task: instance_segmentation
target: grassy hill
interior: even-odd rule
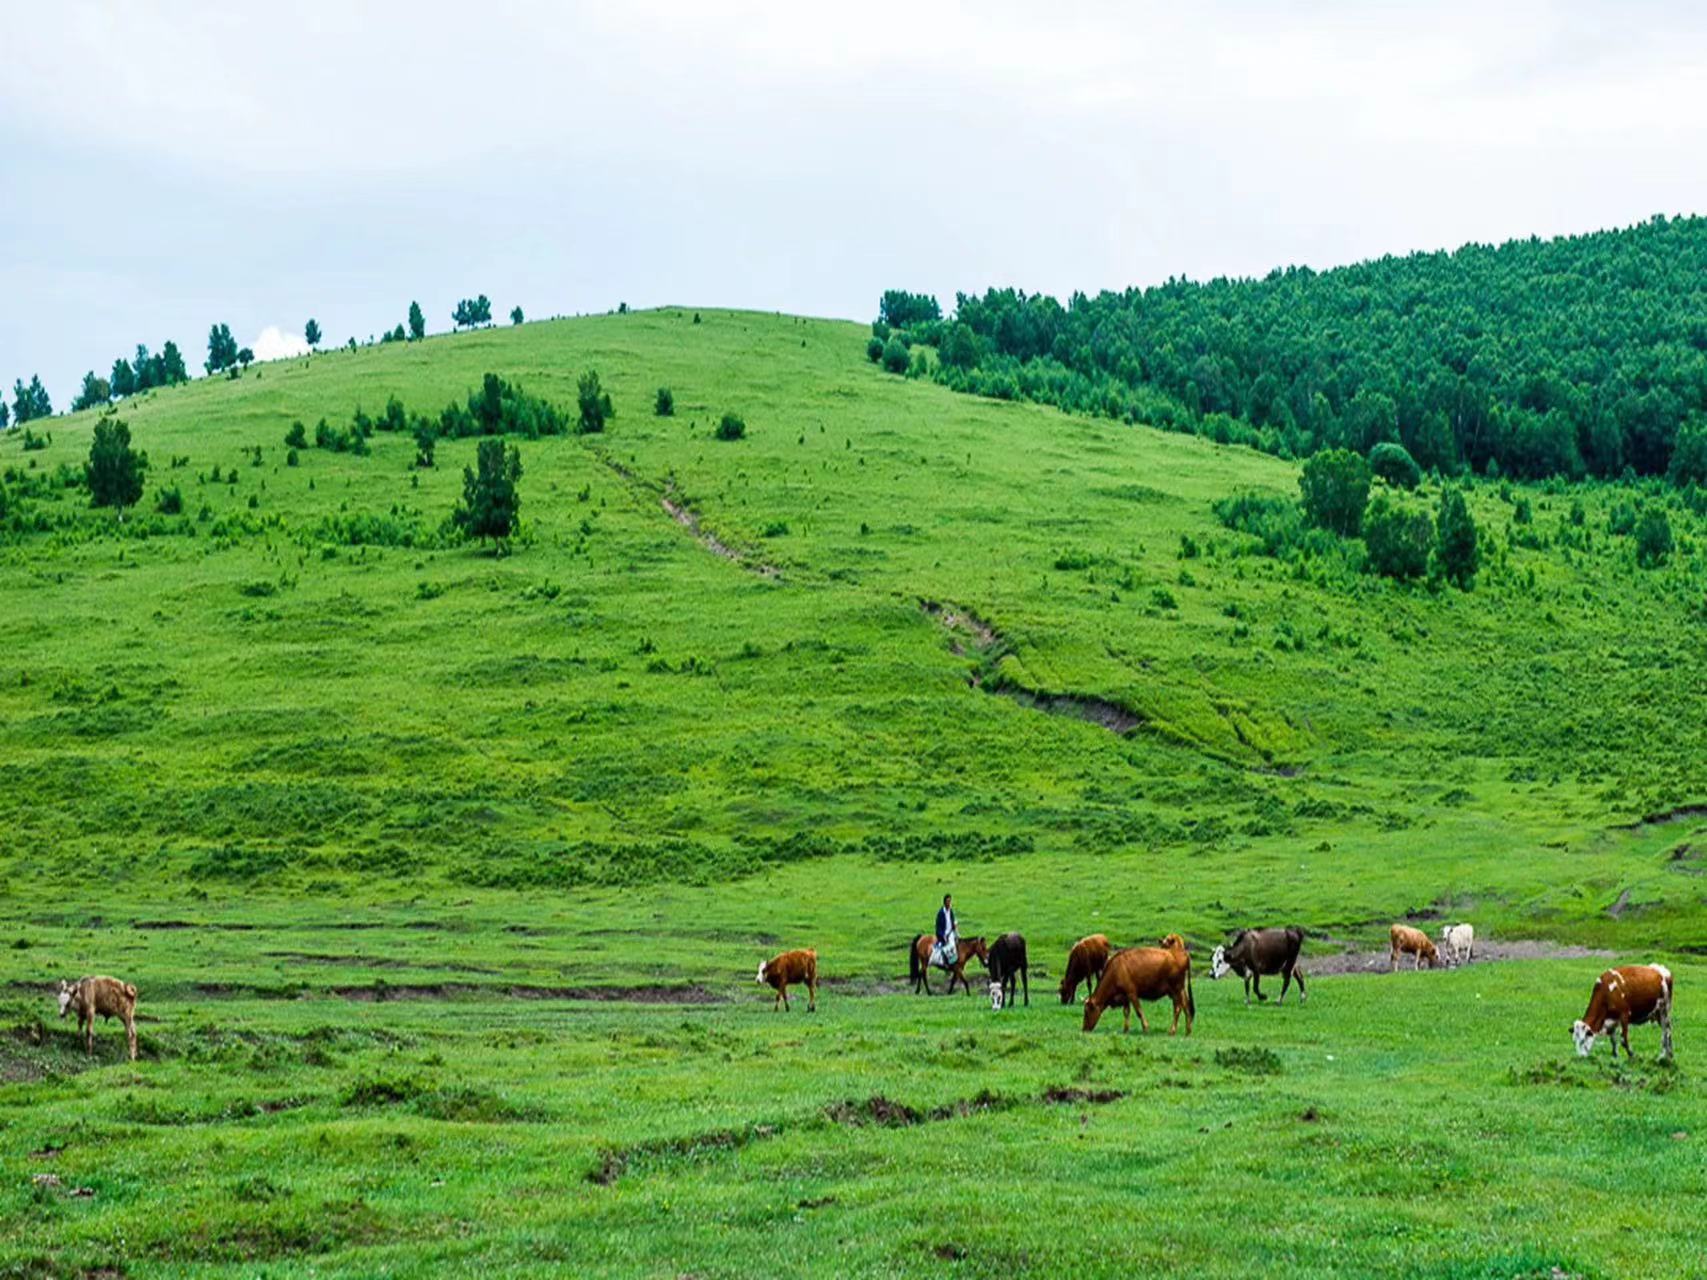
[[[1557,1262],[1585,1275],[1684,1270],[1688,1233],[1620,1202],[1618,1187],[1701,1183],[1682,1131],[1706,1132],[1686,993],[1676,1071],[1564,1061],[1600,957],[1546,959],[1402,979],[1326,978],[1306,1009],[1253,1008],[1203,980],[1208,948],[1238,924],[1300,922],[1316,955],[1379,943],[1393,918],[1469,918],[1485,934],[1672,956],[1687,994],[1702,917],[1704,578],[1701,520],[1674,490],[1472,482],[1468,499],[1490,549],[1474,592],[1397,585],[1357,571],[1355,555],[1273,559],[1217,521],[1211,503],[1239,491],[1297,494],[1296,466],[1240,447],[959,394],[867,364],[860,325],[673,308],[338,352],[148,394],[119,408],[152,463],[144,508],[121,524],[51,477],[86,456],[93,416],[53,420],[48,448],[0,435],[0,475],[36,525],[0,548],[0,891],[9,913],[3,1160],[96,1191],[82,1198],[13,1178],[0,1193],[5,1261],[21,1274],[266,1265],[268,1275],[487,1272],[555,1262],[564,1273],[1128,1273],[1167,1259],[1212,1276],[1288,1258],[1308,1273],[1514,1275]],[[998,1024],[982,1006],[894,994],[904,943],[952,888],[968,931],[1023,930],[1050,976],[1071,940],[1095,929],[1128,943],[1184,931],[1199,957],[1199,1032],[1188,1042],[1086,1037],[1052,995]],[[368,456],[309,448],[287,465],[286,430],[402,402],[431,415],[494,372],[564,406],[596,368],[618,410],[606,435],[521,441],[524,535],[502,559],[442,536],[475,442],[443,441],[428,471],[404,434],[375,433]],[[88,1072],[39,994],[44,980],[88,970],[122,973],[143,988],[145,1063]],[[832,983],[816,1021],[772,1019],[750,983],[758,959],[784,945],[816,945]],[[1664,568],[1639,570],[1619,511],[1664,502],[1679,544]],[[745,416],[747,439],[712,438],[724,411]],[[1064,1087],[1124,1094],[1103,1102],[1045,1100]],[[182,493],[182,515],[152,512],[163,486]],[[658,386],[674,390],[675,417],[652,416]]]

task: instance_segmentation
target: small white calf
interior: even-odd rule
[[[1000,1011],[1003,1006],[1004,995],[1002,983],[998,981],[991,981],[988,988],[992,1011]]]
[[[1456,966],[1467,962],[1472,958],[1474,942],[1474,928],[1468,923],[1461,923],[1444,928],[1441,937],[1444,950],[1452,964]]]

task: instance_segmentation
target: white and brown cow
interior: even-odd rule
[[[78,1015],[80,1029],[85,1032],[86,1052],[93,1054],[94,1019],[98,1015],[108,1019],[119,1016],[125,1027],[130,1061],[135,1061],[138,1055],[135,1010],[138,993],[136,986],[108,976],[87,976],[74,981],[61,981],[58,993],[59,1011],[62,1019],[74,1010]]]
[[[809,949],[787,951],[761,964],[758,969],[756,982],[772,986],[776,993],[773,1003],[773,1011],[790,1008],[787,991],[790,983],[806,984],[809,994],[808,1012],[815,1012],[817,977],[817,951]]]
[[[1596,982],[1585,1016],[1573,1024],[1572,1033],[1578,1055],[1588,1057],[1597,1037],[1603,1034],[1611,1041],[1613,1058],[1617,1057],[1618,1039],[1622,1038],[1626,1058],[1631,1056],[1627,1028],[1652,1021],[1660,1023],[1662,1031],[1662,1057],[1669,1059],[1672,1055],[1671,1015],[1673,1002],[1673,976],[1664,965],[1623,966],[1605,971]]]

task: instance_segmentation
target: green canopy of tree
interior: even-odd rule
[[[1350,450],[1338,449],[1312,456],[1304,465],[1299,480],[1302,506],[1308,523],[1346,537],[1355,536],[1359,533],[1371,482],[1370,467],[1364,459]]]
[[[220,323],[211,327],[208,342],[208,356],[204,366],[210,375],[225,371],[237,363],[239,354],[238,345],[232,335],[228,325]]]
[[[306,323],[304,333],[305,340],[311,349],[317,348],[322,340],[322,331],[316,319],[310,318]]]
[[[112,393],[108,380],[100,377],[92,370],[85,374],[79,394],[74,400],[72,406],[73,411],[80,411],[106,404],[110,401]]]
[[[483,439],[477,448],[476,468],[464,468],[464,492],[462,502],[453,512],[452,521],[466,536],[493,541],[502,546],[513,534],[518,525],[520,502],[517,485],[522,473],[519,451],[512,445],[507,450],[501,439]]]
[[[21,379],[16,379],[14,385],[14,396],[11,414],[15,424],[21,426],[27,422],[52,417],[53,410],[50,398],[38,376],[33,376],[27,387]]]
[[[144,473],[147,467],[146,457],[132,449],[129,427],[121,418],[105,417],[96,422],[85,472],[85,480],[94,506],[124,508],[134,505],[142,495]]]
[[[1464,589],[1469,589],[1480,566],[1479,534],[1461,491],[1450,486],[1443,492],[1436,520],[1435,563],[1442,576]]]
[[[608,420],[615,416],[610,395],[602,390],[598,374],[594,371],[589,370],[578,378],[578,427],[581,434],[602,433]]]
[[[523,310],[521,306],[517,304],[510,313],[510,318],[513,325],[519,325],[523,324],[525,319]]]
[[[412,301],[409,308],[408,317],[408,324],[410,337],[415,340],[419,340],[425,336],[425,317],[418,301]]]

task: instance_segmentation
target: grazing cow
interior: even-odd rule
[[[1087,996],[1093,993],[1106,968],[1111,950],[1108,938],[1100,933],[1081,938],[1070,950],[1060,985],[1060,999],[1063,1004],[1074,1004],[1080,983],[1087,987]]]
[[[85,1033],[86,1053],[93,1054],[94,1019],[98,1015],[108,1020],[118,1016],[124,1023],[130,1060],[135,1061],[138,1055],[135,1010],[138,994],[136,986],[108,976],[88,976],[74,981],[61,981],[58,994],[60,1017],[64,1018],[74,1009],[78,1015],[80,1029]]]
[[[1474,942],[1474,928],[1468,923],[1462,923],[1444,928],[1441,935],[1443,947],[1451,963],[1455,967],[1467,962],[1472,958]]]
[[[1391,971],[1397,971],[1401,954],[1412,954],[1415,958],[1414,969],[1420,969],[1425,959],[1431,969],[1438,967],[1439,955],[1433,942],[1421,931],[1410,926],[1394,923],[1390,930],[1390,953]]]
[[[1011,932],[997,939],[989,948],[988,969],[992,984],[999,984],[1004,1000],[992,1007],[998,1010],[1005,1004],[1010,1005],[1020,997],[1021,984],[1023,984],[1024,1004],[1029,1007],[1029,982],[1026,944],[1022,934]]]
[[[803,983],[808,986],[809,996],[808,1012],[815,1012],[817,976],[817,954],[815,950],[805,949],[785,952],[759,965],[756,982],[773,986],[777,994],[773,1002],[773,1010],[790,1008],[787,991],[789,983]]]
[[[1104,1008],[1116,1005],[1124,1009],[1123,1032],[1129,1032],[1132,1011],[1137,1012],[1142,1032],[1148,1030],[1141,1005],[1142,1000],[1172,999],[1174,1012],[1170,1035],[1177,1031],[1181,1012],[1186,1015],[1186,1035],[1191,1034],[1195,1011],[1192,993],[1190,957],[1183,939],[1176,933],[1163,938],[1161,947],[1134,947],[1117,953],[1110,959],[1094,993],[1086,1000],[1082,1029],[1087,1033],[1094,1030]]]
[[[1668,968],[1658,964],[1626,966],[1610,969],[1601,974],[1593,990],[1587,1012],[1571,1028],[1578,1056],[1588,1056],[1597,1037],[1605,1033],[1611,1043],[1613,1058],[1617,1056],[1618,1040],[1621,1034],[1626,1057],[1632,1057],[1628,1036],[1629,1025],[1657,1021],[1662,1029],[1662,1058],[1672,1058],[1671,1014],[1673,1002],[1673,977]]]
[[[1268,998],[1260,989],[1260,976],[1283,976],[1281,1003],[1291,983],[1295,980],[1300,989],[1299,1002],[1307,1000],[1304,976],[1297,964],[1304,937],[1302,929],[1295,927],[1239,930],[1230,944],[1216,947],[1211,959],[1210,979],[1218,979],[1230,972],[1237,973],[1245,982],[1245,1003],[1249,1004],[1253,988],[1259,1003]]]

